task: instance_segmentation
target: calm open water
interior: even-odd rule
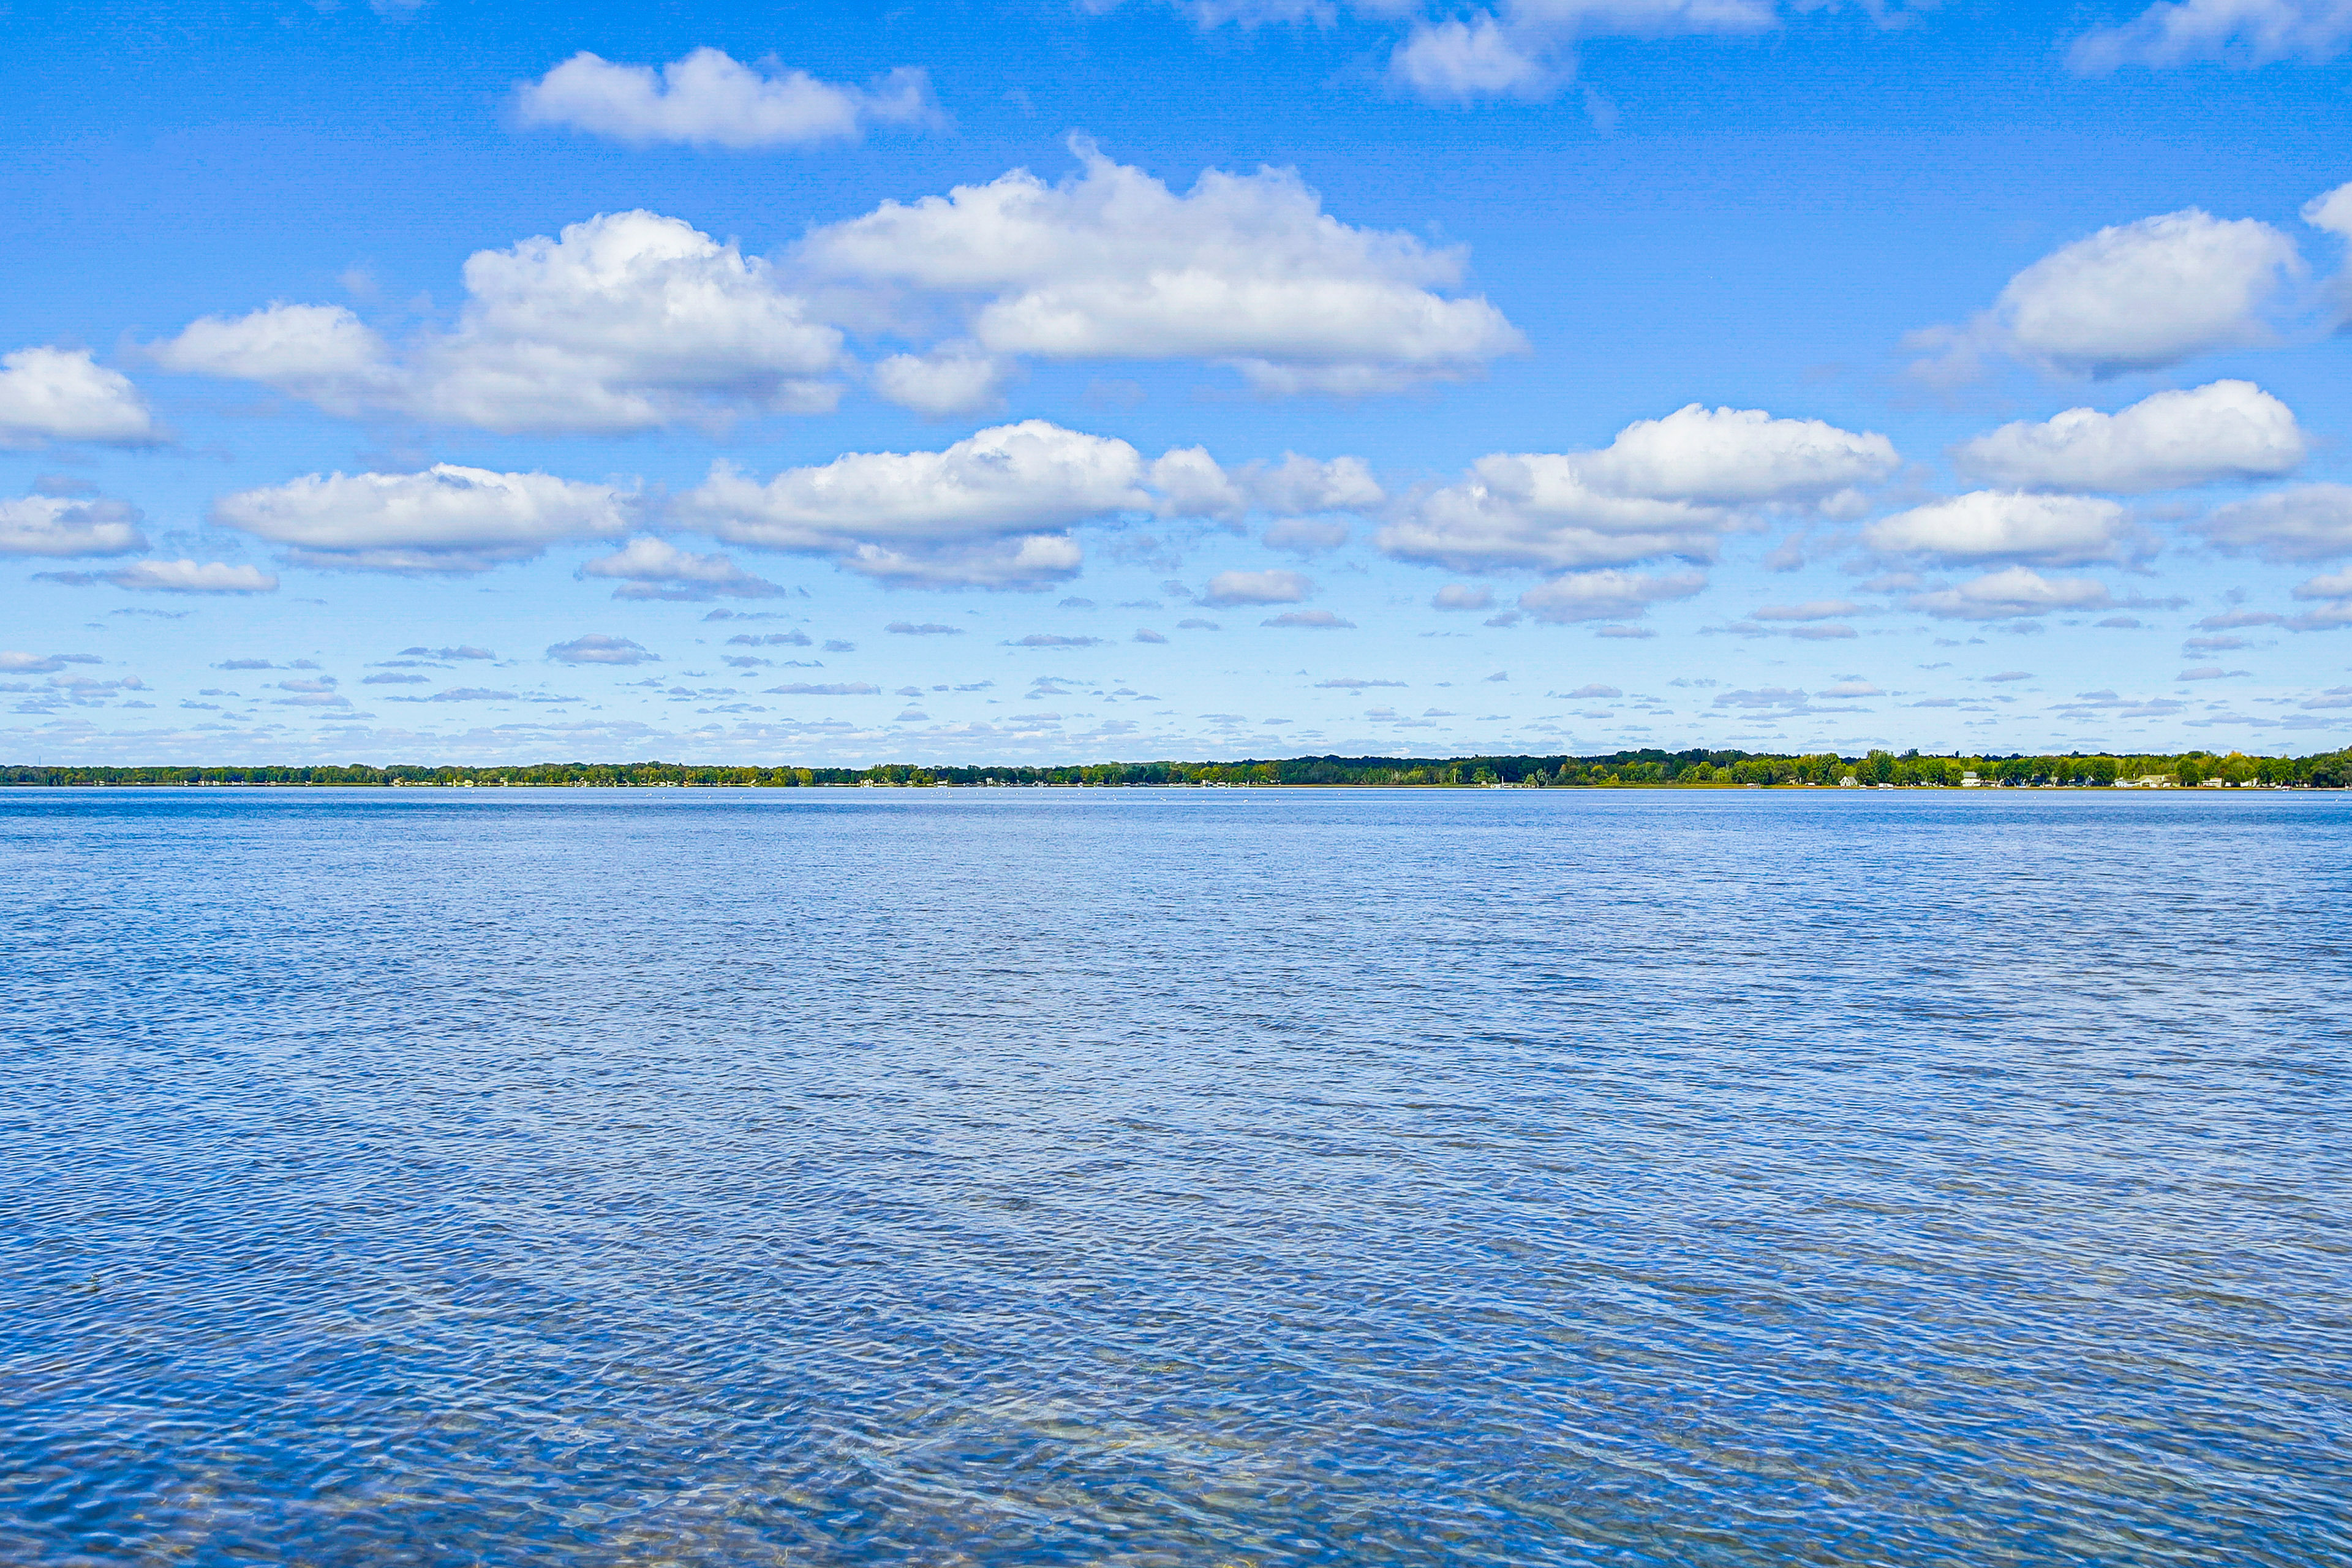
[[[6,791],[0,801],[0,1561],[11,1564],[2322,1564],[2352,1563],[2352,808],[2346,795],[1710,792]]]

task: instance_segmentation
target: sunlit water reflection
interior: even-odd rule
[[[2347,1097],[2352,802],[2337,796],[1592,792],[5,792],[1,794],[0,1562],[61,1564],[2254,1563],[2352,1563],[2352,1097]]]

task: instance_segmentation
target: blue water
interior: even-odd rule
[[[2344,795],[1717,792],[16,791],[0,792],[0,1561],[11,1564],[1870,1564],[2352,1563],[2352,808]]]

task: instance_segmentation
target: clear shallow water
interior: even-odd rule
[[[245,792],[0,791],[0,1560],[15,1564],[1514,1563],[2352,1563],[2352,798],[2331,796],[1502,792]]]

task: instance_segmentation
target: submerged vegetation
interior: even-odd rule
[[[0,784],[545,787],[1082,786],[1211,785],[1615,787],[1861,786],[1926,787],[2344,787],[2352,783],[2352,749],[2293,758],[2194,752],[2176,754],[1938,755],[1876,751],[1853,758],[1828,752],[1791,755],[1696,749],[1622,751],[1598,756],[1484,755],[1443,759],[1328,756],[1223,762],[1108,763],[1048,766],[885,763],[861,768],[581,762],[510,765],[0,766]]]

